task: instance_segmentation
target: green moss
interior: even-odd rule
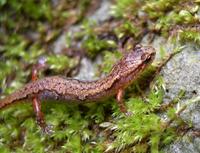
[[[139,7],[142,2],[141,0],[141,2],[136,0],[116,0],[116,4],[112,7],[112,11],[111,12],[115,17],[119,17],[121,18],[125,17],[125,18],[131,15],[131,16],[134,15],[132,16],[136,15],[137,12]]]
[[[173,9],[173,7],[174,9],[176,5],[179,4],[180,0],[157,0],[159,1],[151,0],[147,0],[145,5],[142,7],[145,12],[147,12],[150,18],[157,18],[162,16],[167,12],[165,11],[169,11]]]
[[[125,36],[130,36],[134,38],[137,38],[139,36],[142,29],[142,27],[137,27],[139,26],[134,24],[136,23],[133,23],[130,21],[127,20],[125,21],[118,27],[114,30],[117,37],[120,38],[124,37]]]
[[[113,67],[114,63],[116,63],[122,56],[122,54],[118,51],[112,52],[106,51],[104,54],[104,58],[101,68],[102,66],[102,72],[107,74],[108,73],[110,72],[112,67]]]
[[[112,48],[116,48],[116,45],[114,41],[107,39],[101,39],[98,37],[98,33],[94,30],[95,23],[91,21],[84,21],[83,26],[83,31],[77,34],[77,36],[84,38],[82,43],[82,47],[84,48],[86,52],[90,57],[94,57],[99,53],[106,50],[111,50]]]
[[[36,63],[36,58],[40,56],[43,52],[43,50],[37,45],[32,45],[30,48],[28,41],[22,37],[14,34],[15,35],[11,35],[6,41],[8,42],[1,48],[1,52],[2,54],[0,64],[0,68],[2,72],[0,76],[0,83],[2,88],[4,88],[4,93],[9,93],[20,86],[25,83],[28,76],[30,72],[30,70],[25,68],[27,65],[31,64]],[[10,78],[8,77],[14,77],[15,79],[16,80],[10,83],[10,88],[5,88],[6,78]]]
[[[49,68],[56,72],[61,72],[63,71],[71,68],[79,62],[74,58],[75,59],[69,58],[67,56],[56,54],[58,55],[50,55],[46,58],[46,62],[49,66]]]
[[[103,40],[99,40],[96,36],[88,36],[90,37],[86,39],[83,44],[83,49],[84,47],[87,52],[89,56],[93,57],[95,56],[100,52],[107,49],[108,48],[114,46],[114,44],[112,41],[111,43],[108,41]]]
[[[180,41],[185,42],[191,42],[199,44],[200,40],[200,35],[197,31],[192,29],[191,30],[189,29],[185,29],[187,30],[183,30],[179,32],[178,32],[177,36],[178,35],[180,39]]]
[[[173,0],[161,0],[157,1],[149,0],[151,1],[147,1],[145,5],[142,6],[144,12],[146,12],[150,19],[152,19],[155,25],[154,24],[154,28],[162,33],[164,37],[165,36],[168,37],[169,35],[169,31],[176,28],[177,25],[188,25],[198,23],[198,18],[196,13],[197,13],[198,8],[199,8],[197,4],[193,3],[190,5],[187,4],[187,1]]]
[[[129,111],[133,113],[133,115],[129,117],[120,115],[121,117],[117,116],[115,120],[105,126],[112,131],[115,138],[112,143],[107,144],[107,151],[127,151],[131,148],[136,152],[147,152],[148,148],[150,148],[152,153],[160,151],[160,147],[170,143],[177,137],[177,132],[176,134],[177,127],[184,124],[183,122],[178,122],[179,119],[177,117],[173,117],[177,115],[176,114],[173,108],[167,112],[171,112],[170,118],[173,118],[177,125],[173,127],[169,126],[165,127],[164,125],[166,124],[162,119],[156,112],[161,105],[163,98],[163,91],[160,89],[156,91],[152,90],[145,101],[149,101],[145,103],[142,99],[138,98],[130,98],[127,103]]]
[[[11,30],[12,29],[17,29],[16,26],[16,25],[20,24],[23,24],[18,27],[21,29],[21,27],[25,28],[26,27],[31,24],[27,22],[27,20],[24,22],[25,19],[35,20],[44,19],[50,21],[51,21],[53,16],[52,17],[51,7],[50,3],[46,0],[44,0],[36,2],[33,0],[28,1],[24,0],[19,0],[21,1],[15,0],[11,0],[13,1],[7,0],[8,1],[4,0],[6,1],[1,2],[0,9],[1,9],[1,13],[0,22],[2,22],[4,24],[4,28]],[[24,21],[22,18],[23,15],[24,19]]]

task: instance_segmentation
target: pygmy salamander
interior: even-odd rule
[[[122,112],[126,113],[126,109],[122,99],[124,89],[139,76],[140,72],[141,72],[150,64],[151,64],[155,56],[155,49],[150,46],[145,46],[137,45],[133,50],[129,52],[116,63],[113,67],[110,73],[105,77],[101,79],[94,81],[82,81],[70,78],[65,78],[61,76],[55,76],[47,77],[31,82],[27,84],[23,87],[0,101],[0,110],[8,105],[16,102],[22,100],[31,98],[33,101],[33,105],[37,120],[40,126],[43,128],[45,127],[45,124],[41,110],[41,106],[40,101],[42,99],[61,99],[66,101],[83,103],[92,101],[96,101],[102,98],[107,97],[114,95],[117,95],[116,98]]]

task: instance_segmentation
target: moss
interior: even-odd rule
[[[98,34],[95,30],[95,28],[94,28],[96,24],[93,22],[88,20],[83,22],[83,28],[82,26],[83,31],[78,34],[77,35],[81,36],[83,39],[82,46],[85,50],[88,55],[93,58],[94,57],[99,53],[106,50],[112,50],[112,48],[116,48],[116,45],[114,41],[107,39],[101,39],[98,35]]]
[[[125,16],[125,18],[131,15],[134,15],[132,16],[136,15],[140,5],[141,5],[142,1],[141,2],[136,0],[116,0],[116,4],[114,5],[113,5],[111,13],[116,17],[124,18]]]
[[[122,56],[122,55],[121,53],[117,51],[115,52],[110,52],[108,51],[104,53],[104,58],[101,68],[102,66],[102,70],[100,70],[104,73],[108,74],[111,70],[112,66],[113,68],[114,63],[116,63],[118,59],[119,60]]]
[[[49,70],[50,69],[58,73],[59,72],[63,72],[63,71],[71,68],[78,63],[78,60],[74,58],[73,60],[73,58],[69,58],[66,56],[61,55],[57,54],[58,55],[50,55],[46,58],[46,62],[49,66]]]
[[[191,29],[186,29],[179,32],[178,35],[179,37],[181,42],[191,42],[199,44],[200,40],[200,35],[195,29],[194,31],[191,27]]]
[[[142,7],[145,12],[147,12],[150,18],[158,18],[162,16],[168,11],[173,10],[171,9],[175,8],[175,5],[179,4],[180,0],[160,0],[156,1],[152,0],[150,0],[146,1],[146,4]]]

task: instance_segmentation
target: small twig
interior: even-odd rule
[[[163,104],[155,111],[160,111],[158,112],[163,111],[169,108],[170,107],[172,107],[179,102],[181,98],[185,95],[185,91],[184,90],[180,90],[180,91],[176,97],[168,103],[167,104]]]
[[[168,62],[170,60],[177,54],[181,52],[182,52],[183,48],[185,48],[185,46],[181,46],[183,47],[178,48],[178,50],[171,53],[167,55],[168,56],[164,58],[163,57],[164,61],[160,63],[155,67],[157,67],[156,74],[155,72],[156,76],[161,70],[163,66],[164,67]]]
[[[183,47],[180,47],[176,49],[175,50],[175,51],[167,55],[166,57],[162,58],[164,61],[156,63],[153,63],[153,64],[155,68],[156,69],[154,73],[150,79],[150,83],[151,81],[150,86],[150,87],[154,86],[151,84],[154,82],[156,81],[154,81],[156,77],[160,72],[162,69],[168,62],[170,60],[177,54],[181,52],[182,52],[182,51],[185,46],[181,46]]]
[[[200,137],[200,129],[193,129],[192,131],[192,135],[198,137]]]
[[[173,118],[168,121],[164,123],[163,127],[163,131],[168,127],[169,127],[172,122],[178,117],[179,117],[182,112],[187,108],[187,106],[198,101],[200,101],[200,96],[199,96],[195,98],[190,100],[191,101],[187,101],[189,102],[185,104],[178,110],[177,110],[176,114]]]

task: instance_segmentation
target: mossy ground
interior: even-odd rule
[[[120,44],[123,44],[129,37],[129,41],[124,45],[125,50],[130,50],[134,44],[139,43],[145,34],[160,35],[167,38],[172,38],[173,43],[182,43],[188,41],[199,44],[200,36],[197,32],[199,29],[197,13],[199,10],[199,1],[175,0],[147,0],[143,1],[131,0],[116,0],[110,12],[113,18],[99,25],[87,19],[87,15],[91,13],[95,4],[87,0],[64,1],[60,0],[56,5],[46,0],[37,1],[33,0],[0,0],[0,23],[1,27],[0,32],[0,87],[2,97],[11,93],[25,84],[30,81],[31,69],[37,62],[40,57],[46,57],[48,68],[40,74],[42,78],[48,75],[61,74],[73,77],[73,72],[78,68],[80,58],[76,58],[79,53],[94,59],[97,54],[104,54],[103,62],[99,67],[99,72],[107,74],[114,63],[122,55],[118,52]],[[117,151],[126,152],[150,152],[155,153],[160,151],[164,145],[168,144],[175,140],[180,134],[177,128],[183,126],[187,126],[176,114],[173,105],[165,109],[161,109],[164,92],[162,77],[158,76],[151,82],[152,86],[149,89],[149,82],[144,86],[139,86],[142,80],[142,85],[157,69],[152,66],[146,72],[137,82],[128,88],[125,97],[125,101],[128,108],[135,115],[128,117],[124,116],[119,110],[114,98],[98,103],[83,105],[78,105],[47,101],[42,104],[42,109],[48,124],[53,126],[54,133],[51,135],[43,135],[35,122],[35,117],[30,103],[20,103],[9,107],[0,111],[0,152],[8,153],[11,152],[75,152],[77,153],[88,152],[98,153],[106,151],[111,152]],[[73,37],[66,33],[66,43],[68,48],[57,54],[51,48],[53,42],[65,28],[76,24],[82,25],[82,31],[75,33]],[[167,113],[169,118],[177,124],[173,126],[161,118],[159,113]],[[175,104],[179,99],[179,95],[175,100]],[[81,50],[77,45],[81,43]]]

